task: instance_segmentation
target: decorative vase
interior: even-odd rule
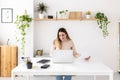
[[[21,65],[24,66],[26,65],[26,59],[23,55],[21,58]]]

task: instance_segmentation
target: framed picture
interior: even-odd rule
[[[13,9],[11,8],[1,8],[1,23],[12,23],[13,21]]]

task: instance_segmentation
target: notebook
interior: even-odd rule
[[[74,61],[73,51],[71,50],[54,50],[53,53],[53,62],[56,63],[73,63]]]
[[[42,64],[47,63],[51,61],[48,59],[43,59],[36,62],[39,63],[44,63]]]

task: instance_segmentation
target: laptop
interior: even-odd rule
[[[74,61],[73,51],[71,50],[54,50],[53,53],[53,62],[56,63],[73,63]]]

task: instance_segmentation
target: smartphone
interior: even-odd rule
[[[49,67],[51,65],[47,64],[45,64],[40,67],[44,69],[45,69]]]

